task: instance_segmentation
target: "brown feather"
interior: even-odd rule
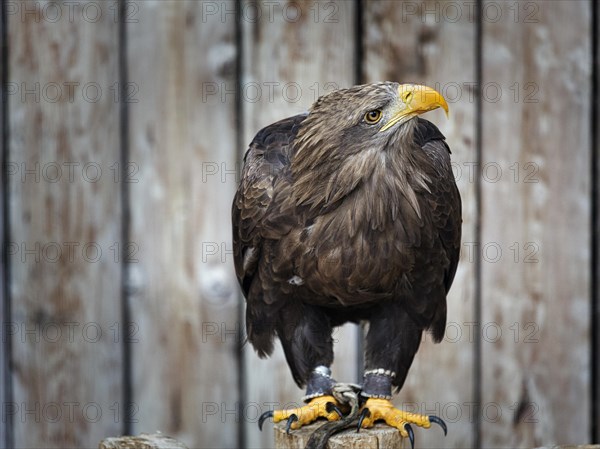
[[[271,353],[275,333],[281,339],[295,380],[302,385],[311,369],[309,361],[330,357],[329,350],[315,348],[315,355],[308,348],[305,355],[289,339],[299,338],[294,329],[322,329],[314,324],[319,320],[336,325],[377,315],[382,308],[399,307],[410,319],[415,329],[431,329],[436,342],[443,337],[446,318],[446,295],[454,277],[459,256],[461,213],[460,197],[452,175],[449,150],[442,135],[433,124],[415,117],[387,133],[378,133],[377,128],[366,124],[361,118],[370,110],[386,107],[396,97],[397,83],[381,83],[337,91],[319,99],[308,114],[288,118],[261,130],[252,142],[246,155],[241,183],[233,203],[233,236],[236,273],[247,300],[247,336],[262,357]],[[412,354],[401,363],[410,365]],[[311,343],[315,339],[302,334]]]

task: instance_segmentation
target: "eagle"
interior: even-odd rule
[[[391,405],[392,389],[401,390],[424,333],[428,330],[436,343],[444,337],[447,311],[446,298],[458,266],[461,232],[461,201],[451,167],[450,150],[440,129],[419,115],[441,107],[448,114],[448,104],[440,93],[424,85],[381,82],[337,90],[320,97],[306,113],[286,118],[259,130],[246,151],[240,183],[232,205],[233,249],[236,275],[246,300],[246,337],[262,359],[272,354],[275,336],[279,339],[293,378],[300,388],[306,387],[305,405],[294,409],[269,411],[260,418],[259,425],[269,416],[275,422],[286,420],[288,432],[323,417],[331,421],[342,418],[343,404],[332,394],[336,383],[329,370],[334,358],[332,329],[347,322],[367,322],[359,427],[368,428],[381,419],[415,443],[411,424],[428,429],[434,421],[446,431],[446,424],[438,417],[407,413]]]

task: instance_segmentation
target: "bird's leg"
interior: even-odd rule
[[[412,425],[429,428],[432,422],[439,424],[446,434],[446,426],[441,419],[435,416],[421,415],[405,412],[396,408],[391,402],[392,394],[392,387],[399,389],[403,386],[414,357],[420,344],[423,329],[416,323],[411,318],[402,307],[382,307],[378,314],[374,314],[371,318],[369,330],[366,341],[366,370],[364,374],[362,395],[366,400],[359,416],[358,427],[372,427],[377,420],[383,420],[387,425],[397,428],[403,437],[409,438],[414,447],[414,435]]]
[[[393,371],[380,368],[371,370],[365,372],[363,388],[361,395],[367,398],[360,413],[358,427],[368,428],[373,426],[376,421],[381,420],[385,421],[388,425],[398,429],[403,437],[408,437],[411,442],[411,446],[414,446],[414,436],[411,424],[425,428],[429,428],[432,422],[439,424],[446,435],[447,431],[445,423],[437,416],[420,415],[403,411],[395,408],[391,401],[391,394],[392,382],[396,375]]]
[[[270,411],[263,413],[259,420],[259,428],[262,429],[262,425],[265,419],[272,417],[275,423],[288,419],[287,431],[298,429],[304,425],[309,424],[321,417],[325,418],[330,421],[335,421],[341,419],[346,408],[335,399],[332,394],[333,388],[336,382],[331,378],[330,369],[324,366],[318,366],[310,375],[307,384],[306,394],[303,399],[307,404],[304,406],[291,409]]]

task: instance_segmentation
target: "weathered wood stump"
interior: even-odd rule
[[[399,431],[383,424],[377,424],[371,429],[361,429],[360,433],[356,433],[356,429],[349,429],[330,437],[327,449],[398,449],[402,448],[402,438]],[[276,449],[304,449],[304,448],[313,432],[326,422],[320,421],[311,425],[305,426],[298,430],[291,431],[289,435],[285,432],[286,422],[281,422],[274,425],[274,444]]]
[[[563,445],[559,446],[547,446],[536,448],[539,449],[600,449],[600,445]]]
[[[152,434],[147,434],[143,433],[139,436],[128,436],[105,438],[99,445],[99,449],[188,449],[187,446],[180,442],[159,432]]]

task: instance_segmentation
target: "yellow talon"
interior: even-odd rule
[[[420,415],[400,410],[394,407],[390,401],[385,399],[369,398],[364,405],[362,409],[368,409],[370,413],[366,415],[362,422],[361,427],[368,428],[372,427],[377,420],[384,420],[388,425],[398,429],[403,437],[408,437],[409,435],[405,427],[406,424],[414,424],[420,427],[427,428],[431,427],[430,417],[424,415]]]
[[[341,419],[337,412],[333,409],[329,412],[327,410],[327,404],[331,403],[341,410],[342,407],[333,396],[328,395],[314,398],[306,405],[302,407],[284,410],[275,410],[273,413],[273,422],[276,423],[288,419],[294,414],[298,419],[291,423],[290,428],[296,430],[305,425],[312,423],[320,417],[323,417],[330,421],[335,421]]]

